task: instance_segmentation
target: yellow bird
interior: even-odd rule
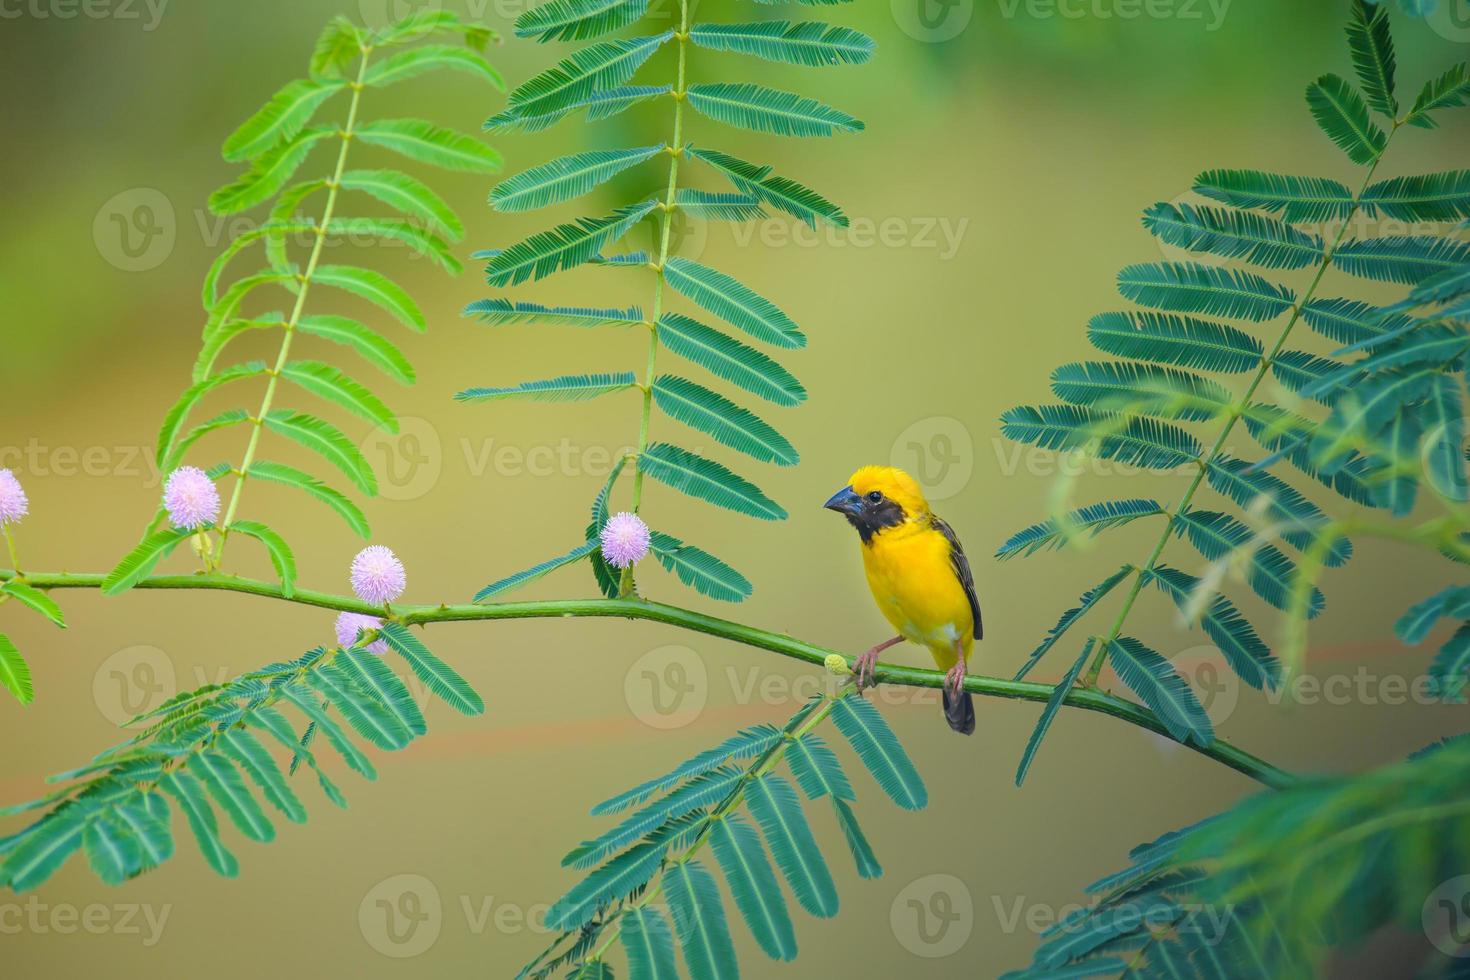
[[[947,671],[943,694],[945,718],[953,730],[970,735],[976,726],[972,698],[963,685],[974,640],[982,638],[982,621],[972,571],[955,533],[944,521],[933,515],[916,481],[908,473],[893,467],[867,466],[854,473],[849,484],[829,499],[824,506],[844,515],[859,533],[867,582],[881,612],[900,634],[864,652],[853,665],[860,687],[871,680],[878,653],[906,639],[929,649],[940,669]]]

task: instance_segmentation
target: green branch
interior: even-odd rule
[[[652,621],[741,643],[816,666],[824,666],[828,657],[837,655],[850,665],[851,656],[791,637],[670,605],[637,598],[588,598],[482,604],[394,606],[391,618],[408,625],[455,622],[549,618],[617,618]],[[141,580],[135,589],[189,590],[194,589],[236,592],[326,609],[382,616],[385,610],[355,598],[297,588],[289,598],[277,584],[216,573],[188,575],[157,575]],[[1077,688],[1069,692],[1063,704],[1107,715],[1169,739],[1168,730],[1156,715],[1143,706],[1095,689]],[[1274,789],[1295,783],[1295,776],[1218,738],[1205,747],[1183,742],[1187,747]],[[966,691],[985,697],[1046,703],[1054,693],[1054,686],[971,674],[965,680]],[[874,675],[878,683],[917,688],[941,688],[946,676],[939,670],[879,664]],[[42,590],[101,588],[102,574],[41,573],[26,573],[24,581]],[[0,569],[0,582],[18,577],[13,570]]]

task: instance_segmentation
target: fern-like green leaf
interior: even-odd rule
[[[493,173],[500,168],[502,160],[500,154],[472,137],[417,119],[375,120],[359,126],[352,136],[364,143],[386,149],[416,161],[448,170],[478,173]]]
[[[1259,540],[1255,531],[1228,515],[1210,511],[1190,509],[1176,515],[1175,531],[1184,535],[1208,561],[1240,560],[1246,564],[1248,581],[1255,592],[1273,606],[1283,611],[1289,608],[1290,598],[1298,572],[1295,563],[1273,545]],[[1313,586],[1307,613],[1310,619],[1320,613],[1325,603],[1322,593]]]
[[[1281,666],[1254,628],[1225,596],[1217,594],[1196,612],[1195,607],[1200,605],[1196,595],[1201,586],[1199,578],[1161,564],[1155,567],[1149,577],[1175,604],[1181,611],[1198,616],[1201,626],[1220,650],[1233,671],[1254,689],[1277,689],[1281,676]]]
[[[464,235],[463,225],[453,210],[440,196],[424,183],[406,173],[390,170],[357,170],[344,173],[340,183],[342,189],[362,192],[401,212],[439,229],[452,241],[459,241]]]
[[[208,201],[209,208],[214,214],[227,215],[246,210],[270,199],[288,183],[317,143],[336,134],[336,130],[326,127],[317,127],[304,130],[288,141],[278,144],[255,159],[248,171],[235,181],[211,194]]]
[[[1082,670],[1091,656],[1096,640],[1088,639],[1076,661],[1055,687],[1045,706],[1024,750],[1015,775],[1015,784],[1019,787],[1023,784],[1039,747],[1067,695],[1071,692]]]
[[[1307,101],[1313,115],[1323,132],[1346,153],[1353,162],[1365,165],[1377,159],[1387,142],[1386,134],[1369,118],[1368,108],[1360,94],[1349,82],[1337,75],[1329,73],[1324,75],[1307,87]]]
[[[463,267],[444,240],[407,220],[395,218],[333,218],[326,227],[327,234],[354,243],[364,243],[368,240],[391,240],[405,245],[418,255],[428,258],[451,275],[458,275],[463,271]]]
[[[82,843],[87,851],[87,862],[105,884],[121,884],[143,869],[143,849],[119,822],[104,814],[91,818],[82,832]]]
[[[745,729],[711,749],[706,750],[687,760],[672,771],[610,798],[594,806],[590,812],[594,815],[604,815],[617,812],[640,803],[680,782],[711,771],[730,762],[753,758],[771,748],[780,737],[780,730],[764,725]]]
[[[737,814],[733,813],[711,821],[709,837],[713,851],[729,886],[737,907],[761,949],[772,959],[786,962],[794,959],[797,952],[795,933],[780,886],[768,862],[759,835],[754,828]]]
[[[650,477],[678,491],[721,507],[749,516],[767,520],[784,520],[788,513],[758,488],[721,465],[689,451],[664,443],[656,443],[648,447],[638,458],[638,467]]]
[[[361,323],[346,317],[331,315],[303,316],[297,323],[297,331],[351,348],[374,367],[403,384],[413,384],[417,378],[412,365],[397,347],[377,333]]]
[[[659,409],[677,421],[709,435],[722,444],[760,460],[786,466],[796,465],[800,458],[788,440],[760,418],[721,395],[692,381],[671,375],[657,377],[652,387],[653,400]]]
[[[1093,362],[1065,364],[1054,371],[1051,378],[1052,390],[1062,401],[1076,405],[1115,410],[1179,420],[1208,421],[1228,411],[1233,399],[1231,393],[1217,382],[1185,371],[1143,363],[1122,361]]]
[[[1454,377],[1442,374],[1436,377],[1422,417],[1424,436],[1422,455],[1428,478],[1437,492],[1451,500],[1462,502],[1470,498],[1470,486],[1466,480],[1464,440],[1465,428],[1464,394],[1459,381]]]
[[[1394,91],[1396,61],[1390,31],[1388,11],[1385,4],[1354,0],[1347,29],[1347,35],[1355,71],[1371,107],[1390,120],[1396,120],[1399,107]]]
[[[1190,317],[1144,312],[1140,313],[1104,313],[1093,317],[1088,326],[1088,339],[1100,350],[1121,357],[1224,373],[1237,373],[1254,370],[1263,355],[1262,344],[1248,334],[1232,326]]]
[[[634,387],[637,380],[632,372],[573,375],[529,382],[507,387],[478,387],[460,391],[454,396],[457,401],[493,401],[513,399],[546,402],[582,401]]]
[[[361,690],[388,711],[398,727],[407,733],[409,738],[423,735],[428,729],[421,711],[408,688],[382,657],[356,646],[345,648],[338,652],[331,664]]]
[[[427,330],[426,320],[420,308],[407,291],[383,275],[372,270],[347,266],[325,265],[317,267],[313,276],[313,282],[334,287],[354,294],[370,302],[391,314],[405,325],[419,332]]]
[[[1434,276],[1459,267],[1470,261],[1470,246],[1449,238],[1417,236],[1387,236],[1374,238],[1348,240],[1341,243],[1333,255],[1334,264],[1350,274],[1371,280],[1416,285]]]
[[[777,864],[801,907],[814,916],[826,918],[834,916],[839,908],[836,888],[801,806],[796,790],[782,777],[768,773],[750,781],[745,788],[745,802],[759,826]]]
[[[398,422],[393,412],[367,388],[338,369],[326,363],[311,361],[288,362],[281,370],[279,376],[285,378],[308,392],[334,404],[392,433],[398,433]]]
[[[739,973],[736,959],[723,910],[723,904],[714,877],[697,861],[681,861],[671,865],[665,872],[662,880],[669,902],[687,970],[693,980],[737,980]]]
[[[221,842],[215,815],[198,780],[186,770],[174,770],[163,775],[158,784],[177,801],[194,835],[196,841],[206,861],[215,872],[227,878],[237,877],[239,872],[238,860]]]
[[[1423,175],[1404,176],[1374,183],[1365,190],[1362,199],[1363,208],[1369,213],[1406,221],[1457,221],[1470,217],[1470,170],[1457,170]]]
[[[1231,319],[1269,320],[1291,309],[1294,298],[1290,291],[1251,273],[1227,268],[1186,262],[1131,265],[1118,274],[1118,289],[1123,296],[1142,305],[1173,312],[1206,314]]]
[[[543,42],[559,40],[585,40],[595,38],[630,25],[641,19],[648,10],[649,0],[550,0],[521,14],[515,22],[514,32],[517,37],[534,37]]]
[[[344,68],[358,56],[365,39],[355,24],[344,16],[338,15],[328,22],[316,42],[310,64],[310,73],[313,78],[323,79],[341,77]]]
[[[58,627],[65,629],[66,623],[61,608],[50,595],[18,579],[13,579],[0,586],[0,594],[12,598],[45,617]]]
[[[435,695],[461,713],[470,716],[484,714],[484,701],[460,675],[427,649],[417,637],[401,624],[389,622],[381,628],[380,635],[392,649],[404,657],[413,671]]]
[[[1420,128],[1431,129],[1438,125],[1429,112],[1443,108],[1460,107],[1470,103],[1470,63],[1461,63],[1448,70],[1442,75],[1428,82],[1421,91],[1405,121]]]
[[[827,137],[839,132],[857,132],[865,127],[861,121],[841,111],[812,99],[750,83],[692,84],[685,94],[690,106],[712,119],[733,126],[777,135],[803,137]]]
[[[1263,517],[1278,526],[1282,537],[1300,550],[1307,551],[1318,538],[1317,529],[1328,523],[1328,517],[1321,509],[1284,481],[1253,464],[1225,455],[1218,455],[1210,461],[1205,473],[1209,485],[1219,493],[1235,501],[1243,510],[1252,511],[1264,505]],[[1342,565],[1352,556],[1351,542],[1338,536],[1323,557],[1324,564],[1331,567]]]
[[[676,191],[675,206],[691,217],[712,221],[744,222],[762,217],[765,213],[758,198],[738,193],[715,193],[694,189],[683,189]]]
[[[1186,431],[1163,422],[1124,414],[1101,412],[1069,405],[1019,406],[1002,414],[1002,432],[1008,438],[1056,451],[1065,451],[1086,448],[1099,458],[1111,459],[1151,469],[1169,469],[1190,464],[1198,459],[1203,450],[1197,440]]]
[[[377,482],[371,466],[361,452],[356,443],[331,424],[313,416],[279,408],[268,413],[263,422],[266,428],[286,437],[317,454],[340,470],[367,496],[377,496]]]
[[[188,539],[194,532],[187,529],[169,528],[150,535],[131,551],[103,580],[102,590],[105,595],[117,595],[130,589],[149,574],[160,559],[180,543]]]
[[[356,683],[350,674],[341,670],[335,661],[318,665],[305,675],[307,680],[342,716],[356,732],[377,748],[388,751],[404,748],[413,738],[411,731],[383,704]]]
[[[602,906],[636,892],[646,884],[657,871],[664,855],[664,848],[653,843],[644,843],[627,851],[593,872],[550,906],[546,914],[547,925],[553,929],[568,930],[579,928],[591,920]]]
[[[857,30],[815,22],[761,21],[752,23],[728,24],[696,24],[690,29],[689,38],[695,45],[712,50],[750,55],[767,61],[811,67],[866,64],[876,48],[873,39]]]
[[[140,800],[113,806],[112,815],[126,830],[139,847],[142,864],[140,870],[154,869],[173,856],[175,847],[172,832],[168,822],[168,807],[161,792],[151,791]]]
[[[296,565],[293,553],[284,539],[269,527],[253,521],[237,520],[228,527],[228,532],[244,534],[261,542],[266,548],[281,584],[283,593],[289,598],[294,594],[294,586],[296,575]]]
[[[374,63],[368,70],[362,83],[371,87],[383,87],[441,69],[463,72],[488,82],[498,89],[504,90],[504,83],[498,71],[480,54],[466,47],[432,44],[417,47],[396,53],[386,59]]]
[[[509,131],[538,132],[548,128],[577,110],[586,109],[588,122],[601,121],[615,116],[651,98],[669,94],[672,86],[622,86],[595,92],[558,110],[529,114],[512,109],[504,110],[486,121],[484,128],[491,131]]]
[[[1321,261],[1324,243],[1317,236],[1304,233],[1277,219],[1251,212],[1162,202],[1154,205],[1144,213],[1143,224],[1150,232],[1166,243],[1191,251],[1241,259],[1256,265],[1276,269],[1296,269]]]
[[[240,773],[225,755],[213,751],[205,751],[189,756],[186,769],[199,780],[219,807],[246,838],[259,842],[269,842],[275,838],[275,830],[246,786]]]
[[[1074,510],[1060,518],[1054,517],[1032,525],[1014,534],[998,549],[995,557],[1000,560],[1021,556],[1029,556],[1039,551],[1053,548],[1060,549],[1078,540],[1095,537],[1103,531],[1123,526],[1139,519],[1167,513],[1160,504],[1150,499],[1128,499],[1115,501],[1107,501]]]
[[[778,405],[794,406],[807,398],[806,389],[776,361],[759,351],[682,314],[666,313],[659,320],[658,332],[661,345],[673,353],[705,368],[717,377]]]
[[[280,692],[308,717],[310,723],[297,749],[298,755],[310,742],[316,733],[323,735],[351,769],[371,782],[377,778],[376,770],[368,756],[356,745],[342,728],[327,712],[326,705],[318,702],[316,694],[308,687],[289,684],[280,688]],[[296,763],[294,758],[290,770],[294,774]],[[307,754],[308,761],[315,761]]]
[[[790,349],[804,347],[807,340],[792,320],[771,302],[729,276],[688,259],[676,256],[668,259],[663,270],[666,281],[674,289],[708,311],[755,338],[772,345]]]
[[[28,891],[48,880],[72,854],[82,847],[85,821],[81,816],[69,815],[44,821],[33,831],[25,835],[6,856],[5,862],[0,868],[5,884],[17,893]]]
[[[268,371],[264,361],[252,361],[223,370],[193,385],[185,391],[165,415],[156,443],[155,458],[160,464],[166,459],[191,410],[209,393],[232,382],[263,376]]]
[[[650,549],[664,569],[676,574],[682,583],[695,589],[705,596],[728,602],[741,602],[752,594],[754,588],[744,576],[710,553],[661,532],[652,532]]]
[[[371,536],[370,527],[364,514],[348,497],[306,473],[286,465],[268,461],[259,460],[252,462],[248,472],[248,477],[295,487],[324,503],[341,516],[351,529],[361,537],[368,540]]]
[[[576,51],[567,58],[523,83],[511,92],[507,99],[508,108],[521,117],[543,115],[570,108],[596,92],[622,86],[665,43],[672,38],[672,31],[657,35],[630,39],[617,39],[598,42]]]
[[[468,305],[463,313],[492,325],[506,325],[539,323],[590,328],[604,326],[635,326],[644,323],[643,313],[637,306],[626,309],[554,306],[550,307],[535,303],[512,301],[498,298],[477,301]]]
[[[678,980],[673,936],[666,921],[657,909],[641,905],[635,905],[625,909],[619,919],[619,938],[628,959],[629,980]]]
[[[1429,668],[1428,675],[1438,696],[1450,702],[1463,702],[1465,689],[1470,678],[1470,622],[1463,623],[1453,635],[1439,650]]]
[[[769,166],[756,165],[714,150],[690,146],[686,151],[694,158],[703,161],[724,175],[738,190],[797,218],[814,229],[818,220],[825,221],[839,227],[848,227],[848,218],[839,207],[809,188],[791,179],[773,174]]]
[[[1353,212],[1355,206],[1353,194],[1346,185],[1330,179],[1276,174],[1262,171],[1218,169],[1204,172],[1197,177],[1193,188],[1196,193],[1241,208],[1253,208],[1280,215],[1287,223],[1309,222],[1314,223],[1345,218]]]
[[[292,81],[275,94],[263,108],[239,127],[224,143],[221,153],[226,161],[236,162],[252,159],[271,149],[281,142],[291,140],[308,124],[318,108],[331,97],[348,86],[342,81],[303,80]]]
[[[305,823],[307,812],[265,747],[248,729],[233,726],[220,733],[218,745],[254,783],[268,802],[294,823]],[[150,855],[152,865],[161,863],[162,856]]]
[[[876,708],[862,697],[848,696],[835,699],[831,717],[839,730],[853,747],[882,790],[903,809],[916,810],[924,808],[928,801],[927,791],[916,769],[896,736]]]
[[[515,285],[530,279],[539,279],[590,261],[606,246],[619,238],[653,211],[656,202],[649,201],[641,204],[619,209],[611,214],[600,218],[583,218],[537,234],[493,256],[486,267],[487,281],[491,286],[500,287]]]
[[[663,152],[665,148],[662,144],[656,146],[615,150],[593,150],[564,156],[522,172],[498,184],[490,194],[490,203],[500,212],[515,212],[535,210],[582,196],[626,170],[646,161]]]
[[[474,601],[479,602],[529,583],[556,569],[580,560],[591,554],[598,546],[597,540],[591,540],[563,555],[540,563],[530,568],[489,584],[476,593]]]
[[[29,667],[24,658],[9,637],[0,632],[0,684],[10,691],[22,705],[33,703],[34,698],[34,687]]]
[[[1345,299],[1316,298],[1302,306],[1302,317],[1313,330],[1343,345],[1357,344],[1399,329],[1409,324],[1408,318],[1360,301]]]
[[[1080,596],[1077,606],[1065,611],[1025,662],[1015,676],[1016,681],[1022,680],[1069,629],[1130,574],[1136,569],[1131,565],[1125,564],[1117,571]]]
[[[1132,637],[1120,637],[1109,644],[1109,661],[1120,678],[1160,719],[1173,737],[1179,742],[1192,741],[1201,746],[1208,746],[1215,739],[1211,721],[1190,686],[1173,668],[1168,660]]]

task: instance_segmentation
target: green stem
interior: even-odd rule
[[[1388,145],[1400,125],[1396,122],[1388,135],[1383,148],[1370,164],[1350,209],[1330,246],[1326,248],[1309,286],[1292,308],[1292,313],[1271,349],[1260,362],[1248,385],[1206,454],[1197,461],[1197,470],[1180,501],[1172,508],[1167,522],[1147,561],[1139,569],[1129,592],[1108,634],[1104,637],[1085,677],[1084,685],[1089,688],[1095,687],[1113,641],[1118,638],[1144,585],[1176,528],[1178,516],[1186,510],[1203,482],[1209,467],[1219,454],[1301,317],[1303,308],[1312,300],[1350,223],[1358,212],[1362,196],[1372,179]]]
[[[407,625],[454,622],[556,618],[612,618],[650,621],[726,639],[820,667],[835,653],[851,665],[851,658],[835,650],[776,633],[673,606],[637,598],[590,598],[479,604],[396,606],[393,618]],[[278,584],[216,573],[211,575],[158,575],[141,580],[135,588],[145,590],[218,590],[260,596],[318,608],[382,616],[383,609],[355,598],[296,588],[288,598]],[[1100,691],[1078,688],[1069,692],[1063,703],[1118,719],[1167,738],[1169,732],[1160,719],[1145,707]],[[1185,746],[1274,789],[1293,784],[1295,777],[1220,738],[1203,747],[1189,743]],[[986,697],[1044,703],[1052,697],[1054,686],[971,674],[965,680],[966,691]],[[876,682],[915,688],[942,688],[946,674],[934,669],[879,665],[874,674]],[[37,589],[100,589],[104,574],[30,573],[25,580]],[[14,572],[0,568],[0,582],[16,577]]]
[[[8,523],[0,523],[0,532],[3,532],[11,562],[16,571],[16,576],[21,576],[21,566],[18,556],[18,550],[10,527]]]
[[[219,533],[219,546],[212,558],[215,567],[221,562],[230,531],[240,503],[243,489],[256,454],[265,419],[272,408],[280,376],[286,365],[313,276],[317,268],[325,243],[327,228],[332,220],[349,149],[353,138],[371,47],[363,45],[357,79],[351,84],[352,94],[346,124],[340,135],[342,142],[331,181],[321,220],[315,232],[316,236],[305,271],[299,278],[299,287],[292,312],[285,326],[282,343],[258,412],[252,420],[252,430],[242,462],[236,472],[236,481]]]
[[[642,398],[640,428],[634,467],[632,510],[635,514],[640,511],[644,476],[641,459],[648,446],[653,401],[652,391],[658,346],[658,322],[661,317],[665,284],[664,266],[668,258],[674,217],[679,165],[682,155],[689,17],[688,0],[680,0],[680,28],[675,36],[678,46],[677,82],[672,94],[675,103],[672,139],[668,147],[671,159],[667,184],[662,207],[662,217],[652,309],[648,326],[649,334]],[[624,599],[634,593],[633,567],[629,565],[622,573],[619,592]]]

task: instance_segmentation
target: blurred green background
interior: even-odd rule
[[[999,566],[987,557],[1009,533],[1047,514],[1054,459],[998,440],[996,417],[1008,406],[1047,400],[1047,373],[1082,353],[1087,316],[1121,304],[1111,287],[1117,267],[1162,256],[1137,219],[1145,205],[1183,195],[1200,169],[1232,165],[1360,179],[1310,121],[1300,93],[1321,71],[1347,72],[1343,2],[1194,2],[1073,2],[892,0],[817,12],[873,34],[880,51],[870,66],[810,72],[694,51],[693,79],[751,79],[817,96],[865,119],[867,132],[828,141],[783,141],[691,120],[690,136],[808,183],[847,208],[853,229],[794,235],[788,222],[681,228],[680,252],[739,276],[790,312],[812,339],[784,360],[812,392],[808,405],[765,413],[803,452],[799,468],[777,471],[715,451],[791,510],[778,526],[725,515],[652,486],[645,507],[649,522],[722,555],[756,582],[756,596],[737,611],[699,598],[652,566],[642,576],[646,593],[856,653],[887,634],[864,589],[852,532],[820,505],[860,463],[893,462],[917,472],[972,554],[988,627],[971,669],[1008,676],[1077,594],[1122,561],[1143,559],[1154,530],[1119,531],[1088,552]],[[264,848],[230,837],[244,869],[236,882],[212,876],[186,836],[170,864],[116,891],[98,883],[79,856],[34,896],[0,895],[0,941],[7,977],[249,975],[507,976],[547,941],[538,915],[575,880],[558,858],[601,825],[588,806],[755,722],[783,719],[821,676],[775,656],[646,623],[545,621],[433,627],[426,639],[486,696],[487,715],[470,721],[430,703],[430,737],[380,761],[377,784],[342,776],[352,809],[338,812],[307,787],[312,819]],[[236,172],[218,157],[219,142],[285,81],[303,74],[318,27],[337,12],[380,24],[392,0],[11,1],[0,6],[0,75],[5,87],[4,236],[0,242],[0,464],[17,470],[33,508],[18,536],[28,567],[101,572],[135,543],[160,491],[149,461],[158,422],[188,380],[202,323],[197,287],[217,250],[260,216],[217,219],[202,202]],[[1136,843],[1219,810],[1255,788],[1245,777],[1105,717],[1064,711],[1022,791],[1011,780],[1038,707],[984,700],[973,739],[952,736],[931,693],[876,693],[928,780],[932,805],[922,814],[896,812],[858,772],[859,813],[887,874],[858,881],[826,813],[815,814],[844,903],[836,921],[798,920],[798,963],[770,965],[735,926],[749,976],[977,976],[1023,965],[1041,929]],[[452,391],[568,372],[642,368],[642,338],[610,332],[486,328],[458,316],[465,303],[490,294],[473,267],[456,280],[396,249],[362,259],[399,277],[429,314],[426,336],[393,333],[420,371],[416,387],[384,392],[406,423],[396,439],[337,416],[377,463],[384,494],[366,505],[376,536],[406,561],[410,602],[464,601],[480,586],[575,544],[611,455],[637,438],[638,406],[629,396],[581,406],[462,406]],[[62,634],[11,608],[0,622],[32,662],[38,697],[28,709],[0,698],[0,802],[21,801],[116,738],[115,721],[174,692],[296,654],[330,638],[331,614],[234,595],[60,593],[72,627]],[[1160,598],[1146,596],[1131,628],[1191,671],[1224,735],[1292,770],[1345,771],[1388,761],[1464,724],[1464,709],[1404,702],[1428,655],[1395,645],[1389,623],[1441,571],[1374,545],[1326,581],[1328,612],[1313,628],[1310,673],[1331,683],[1292,702],[1232,688],[1200,633],[1184,631]],[[642,198],[662,178],[646,167],[555,213],[497,216],[483,203],[493,180],[458,174],[425,175],[462,213],[469,249],[506,245],[554,223]],[[295,544],[304,585],[346,592],[346,566],[361,543],[316,505],[281,487],[250,485],[242,515],[269,521]],[[657,105],[592,128],[571,120],[543,134],[489,136],[513,173],[567,151],[666,139],[667,108]],[[366,97],[368,118],[419,115],[472,132],[504,98],[464,76],[433,76]],[[591,269],[513,292],[519,298],[587,305],[648,304],[648,273]],[[1405,94],[1470,51],[1451,22],[1411,22],[1394,12]],[[1396,140],[1383,175],[1463,166],[1465,119]],[[1113,470],[1085,477],[1077,499],[1179,493],[1183,481]],[[558,47],[511,40],[490,53],[512,85],[552,62]],[[526,598],[591,594],[590,573],[578,566],[535,584]],[[523,3],[445,3],[507,34]],[[233,430],[199,446],[190,461],[205,466],[241,455],[243,435]],[[812,15],[706,0],[704,19]],[[270,575],[265,558],[242,541],[229,560],[241,574]],[[1277,628],[1269,608],[1241,603],[1268,638]],[[338,348],[311,352],[369,377]],[[700,442],[657,418],[654,437]],[[671,65],[656,59],[639,79],[665,80]],[[352,166],[390,163],[362,148]],[[327,312],[371,313],[335,298]],[[1067,650],[1037,675],[1054,680]],[[322,150],[302,173],[327,172]],[[912,647],[893,659],[926,663]]]

